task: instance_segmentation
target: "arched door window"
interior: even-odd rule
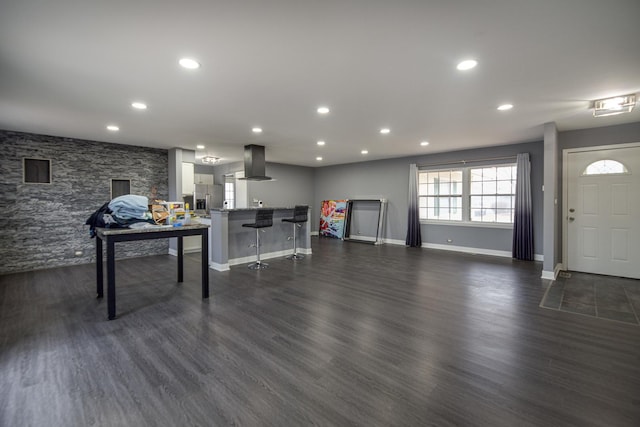
[[[581,175],[594,175],[617,174],[628,174],[629,172],[625,165],[618,161],[609,159],[604,160],[599,160],[592,163],[587,166]]]

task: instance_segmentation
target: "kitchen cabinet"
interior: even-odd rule
[[[182,162],[182,195],[193,195],[194,189],[195,180],[194,171],[194,164],[192,163]]]
[[[195,176],[195,183],[197,184],[214,185],[214,175],[210,174],[200,174],[196,173]]]

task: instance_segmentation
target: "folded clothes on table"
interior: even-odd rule
[[[148,198],[144,196],[134,195],[130,194],[117,197],[111,200],[108,206],[114,215],[122,219],[146,219],[148,210]]]

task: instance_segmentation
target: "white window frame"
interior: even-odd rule
[[[232,178],[225,175],[224,180],[223,195],[224,199],[223,200],[227,201],[228,205],[227,204],[227,209],[235,209],[235,178]]]
[[[470,204],[471,169],[477,169],[487,167],[493,167],[516,166],[516,162],[509,162],[507,163],[484,164],[470,165],[461,167],[419,169],[418,173],[429,172],[454,171],[462,171],[462,220],[454,220],[420,219],[420,224],[472,227],[483,228],[513,229],[513,222],[507,223],[471,221],[470,216],[471,209]],[[417,194],[419,198],[426,195]]]
[[[420,210],[420,199],[425,198],[427,202],[427,211],[429,210],[428,203],[428,198],[432,197],[436,199],[445,198],[459,198],[461,203],[464,196],[464,173],[462,168],[447,168],[445,169],[438,169],[420,170],[419,173],[447,173],[451,174],[458,172],[462,172],[462,177],[460,183],[461,186],[460,190],[460,194],[452,194],[450,190],[452,190],[451,185],[447,194],[419,194],[419,200],[418,205]],[[420,221],[432,221],[438,223],[452,222],[453,223],[458,223],[462,220],[450,219],[430,219],[424,218]],[[464,219],[464,212],[461,204],[460,209],[460,214],[462,219]],[[449,216],[451,216],[452,206],[450,205],[445,209],[449,208]],[[420,183],[418,186],[418,192],[420,188]],[[421,182],[419,178],[417,182]],[[457,208],[452,208],[457,211]]]

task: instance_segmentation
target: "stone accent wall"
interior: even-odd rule
[[[151,197],[153,188],[157,189],[157,198],[168,199],[168,154],[166,150],[0,130],[0,274],[69,265],[95,262],[95,239],[90,239],[88,226],[84,224],[87,218],[104,203],[110,200],[110,179],[131,179],[131,193]],[[116,250],[117,258],[163,254],[168,254],[168,239],[118,243]],[[52,184],[23,184],[23,159],[25,158],[51,159]]]

